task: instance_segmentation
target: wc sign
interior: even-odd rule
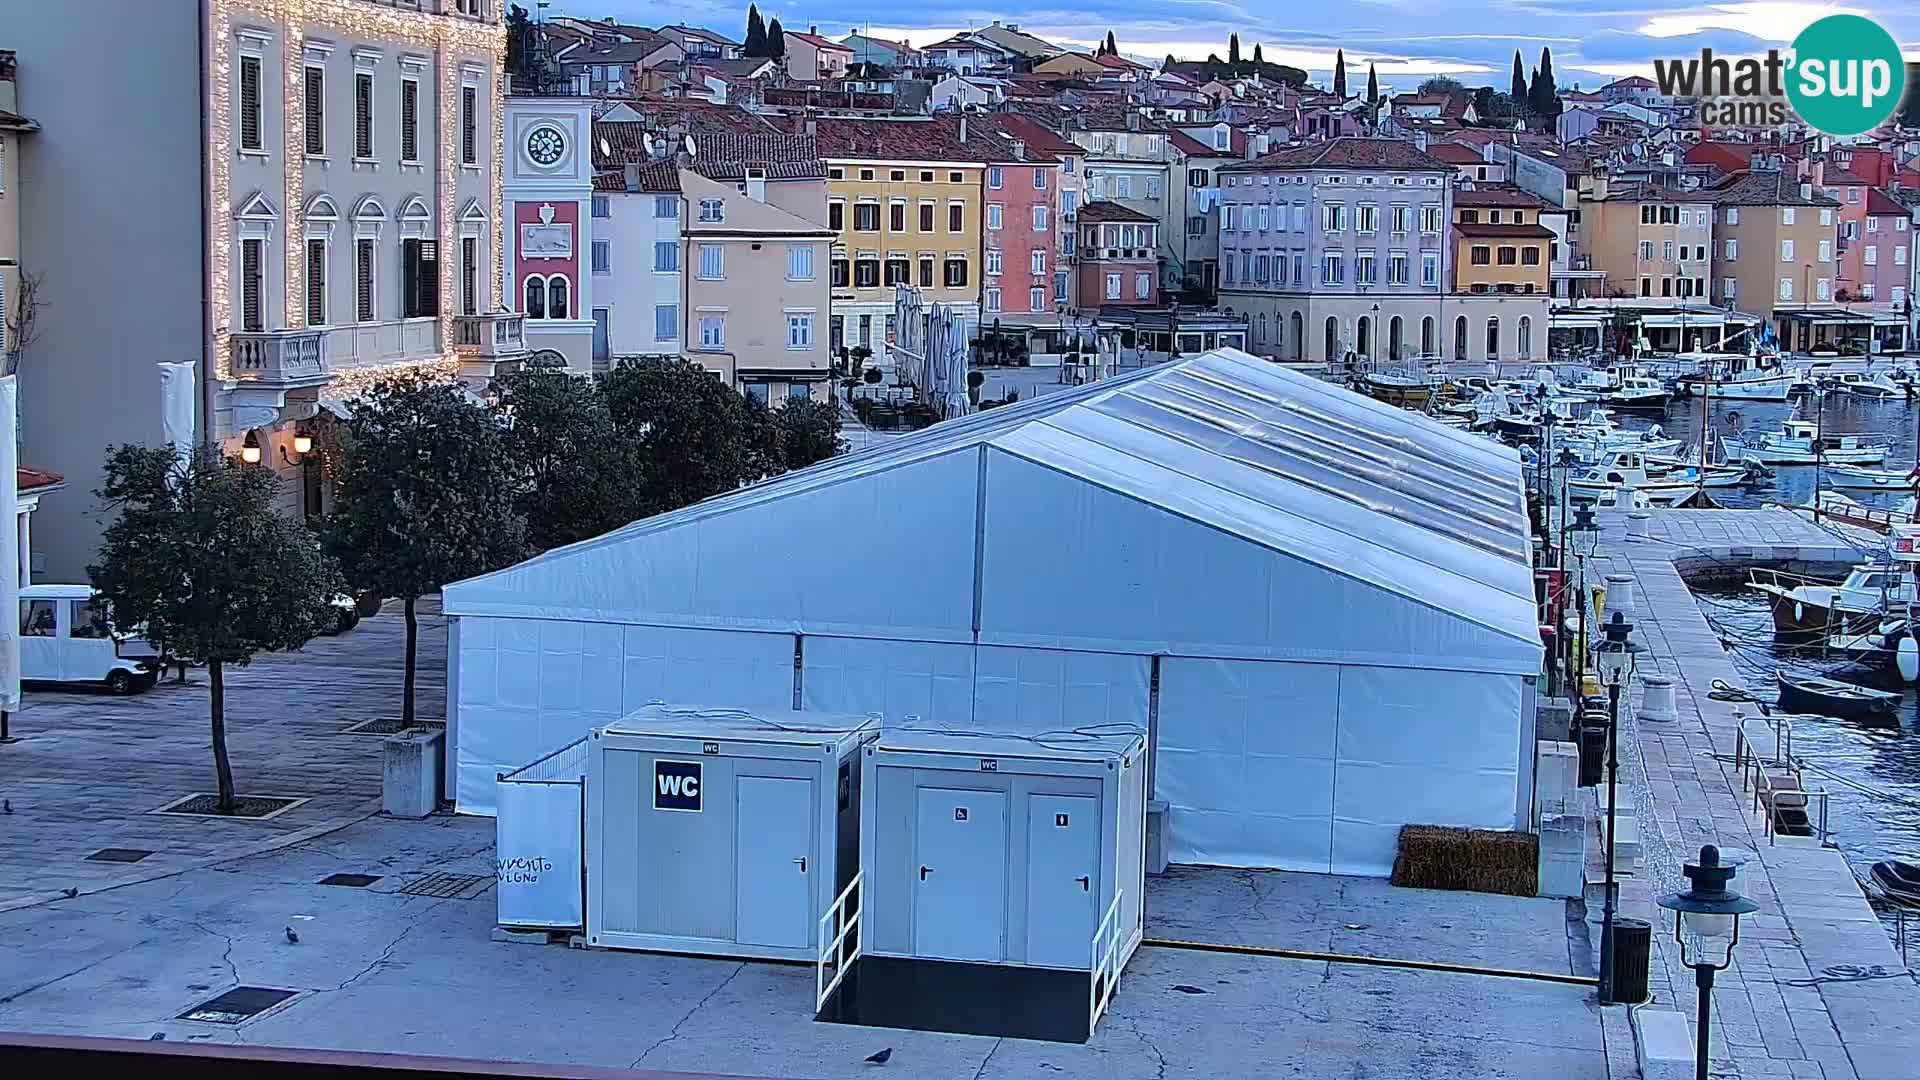
[[[685,762],[656,760],[654,771],[654,808],[660,810],[700,812],[702,808],[701,799],[702,765],[698,762]]]

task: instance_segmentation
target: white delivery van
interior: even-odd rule
[[[154,686],[161,663],[153,649],[137,639],[116,633],[110,622],[107,607],[90,586],[69,584],[40,584],[20,588],[19,649],[22,681],[102,683],[115,694],[142,692]]]

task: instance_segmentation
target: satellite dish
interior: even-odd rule
[[[612,157],[612,153],[610,145],[606,138],[602,137],[598,140],[598,147],[602,156],[608,158]]]
[[[690,158],[697,156],[697,151],[695,141],[691,134],[683,136],[683,142],[685,150]]]

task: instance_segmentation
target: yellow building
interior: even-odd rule
[[[1704,190],[1681,190],[1643,182],[1622,182],[1601,173],[1581,180],[1579,190],[1582,249],[1591,259],[1592,269],[1605,272],[1604,293],[1623,298],[1703,299],[1708,296],[1713,238],[1713,194]]]
[[[1550,270],[1554,254],[1555,233],[1543,224],[1540,216],[1547,203],[1530,193],[1511,187],[1456,188],[1453,199],[1454,275],[1453,292],[1467,294],[1504,294],[1547,295],[1550,290]]]
[[[899,118],[823,118],[809,122],[828,172],[828,226],[836,235],[829,265],[833,307],[827,341],[837,357],[841,348],[869,347],[876,361],[885,362],[894,339],[895,285],[918,287],[925,302],[950,305],[965,324],[978,326],[983,269],[983,182],[987,164],[1009,156],[984,127],[960,116]]]
[[[38,129],[34,122],[17,114],[15,53],[0,49],[0,360],[18,345],[14,332],[19,319],[21,258],[19,220],[21,173],[20,136]]]
[[[1781,341],[1788,348],[1807,349],[1825,339],[1811,306],[1832,306],[1836,270],[1835,255],[1837,201],[1818,192],[1812,185],[1777,171],[1752,170],[1732,176],[1710,191],[1715,201],[1714,301],[1774,321]]]

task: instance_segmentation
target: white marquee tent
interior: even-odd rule
[[[1528,815],[1533,683],[1540,662],[1519,458],[1500,446],[1242,354],[1224,349],[959,419],[449,586],[450,780],[462,812],[493,813],[495,773],[513,769],[655,699],[882,713],[888,720],[1021,734],[1120,722],[1149,729],[1156,797],[1169,801],[1169,852],[1174,861],[1384,875],[1400,825],[1412,822],[1514,828]]]

